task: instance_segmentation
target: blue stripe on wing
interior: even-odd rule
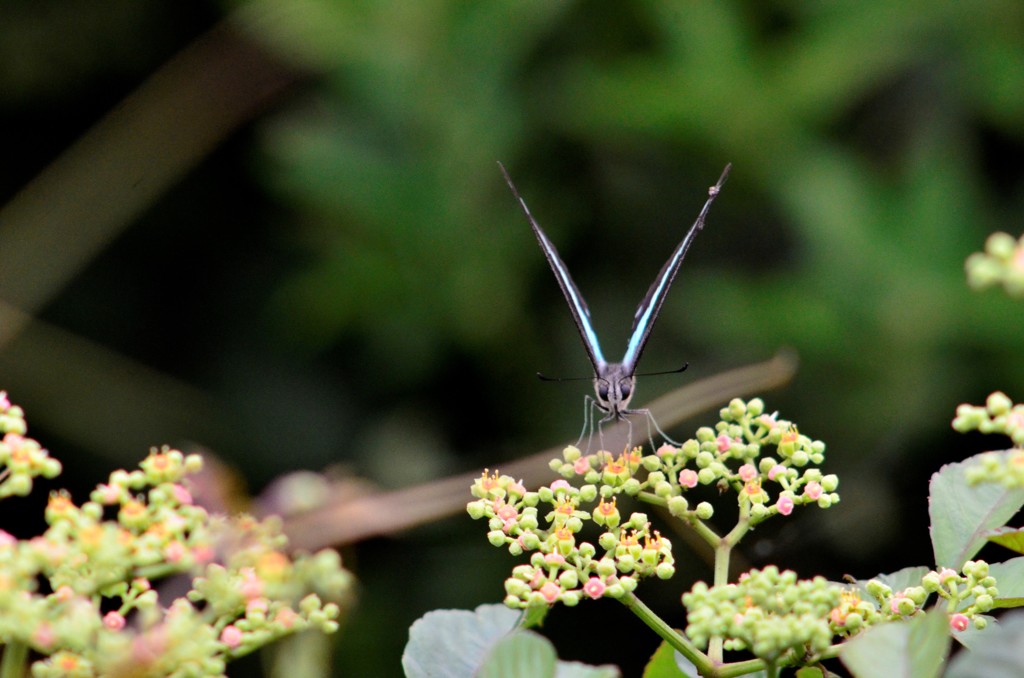
[[[717,196],[728,175],[732,164],[726,166],[716,185],[709,190],[709,195],[698,217],[684,238],[679,244],[654,281],[636,311],[630,338],[622,363],[625,373],[632,376],[635,370],[668,291],[691,244],[697,233],[702,229],[711,205]]]
[[[524,200],[520,195],[503,165],[499,162],[499,166],[513,194],[520,204],[555,275],[561,289],[568,303],[585,348],[596,374],[600,374],[606,365],[597,336],[590,321],[589,308],[571,277],[567,268],[554,246],[546,236],[532,215]]]

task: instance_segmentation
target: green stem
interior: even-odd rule
[[[628,592],[618,600],[628,608],[661,637],[691,662],[697,669],[700,674],[705,676],[714,675],[716,668],[707,655],[703,653],[688,639],[684,635],[672,628],[631,592]]]
[[[16,641],[7,644],[3,652],[2,660],[0,660],[0,678],[20,678],[25,675],[25,669],[28,652],[28,645]]]

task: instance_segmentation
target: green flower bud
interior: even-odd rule
[[[508,549],[509,553],[513,556],[517,556],[521,555],[523,551],[522,547],[518,541],[513,540],[508,543]]]
[[[611,532],[604,532],[599,538],[599,544],[604,551],[612,551],[618,544],[618,540],[615,534]]]
[[[670,579],[673,575],[674,577],[675,569],[674,565],[666,562],[662,562],[654,569],[657,577],[663,580]]]
[[[628,577],[620,577],[619,580],[620,585],[628,592],[631,592],[635,590],[638,584],[638,582],[635,578],[627,576]]]
[[[992,415],[997,416],[1006,414],[1012,409],[1013,405],[1012,400],[1002,392],[997,391],[991,394],[986,401],[986,407]]]
[[[663,498],[667,498],[672,496],[674,492],[674,487],[669,483],[663,480],[656,484],[654,489],[656,496]]]
[[[671,515],[678,518],[685,514],[688,510],[689,506],[687,499],[682,496],[675,496],[668,499],[667,506]]]
[[[694,439],[689,439],[685,441],[680,449],[687,458],[694,459],[700,451],[700,445],[698,441]]]
[[[564,448],[562,455],[563,459],[567,462],[572,463],[579,459],[582,455],[581,451],[574,445],[571,445]]]
[[[5,483],[12,494],[16,496],[26,496],[31,493],[33,482],[31,475],[27,473],[13,473],[8,478]]]
[[[643,458],[642,463],[643,467],[649,472],[655,472],[661,467],[662,461],[657,455],[648,455]]]
[[[761,398],[753,398],[748,402],[746,409],[748,415],[752,417],[757,417],[763,414],[765,405]]]
[[[991,595],[986,594],[978,595],[975,601],[975,605],[979,612],[984,613],[993,609],[995,602]]]
[[[52,479],[59,475],[62,471],[62,464],[57,460],[52,458],[48,458],[43,462],[40,475],[47,479]]]
[[[990,235],[987,239],[985,245],[985,251],[992,256],[1001,260],[1009,260],[1012,256],[1016,247],[1016,241],[1012,236],[1004,232],[997,232]]]
[[[565,589],[574,589],[578,584],[578,573],[574,570],[565,570],[559,575],[558,580],[559,584]]]
[[[790,458],[792,462],[795,466],[801,467],[806,465],[810,462],[808,453],[801,449],[802,450],[795,450]]]
[[[511,608],[516,609],[523,607],[523,601],[517,596],[511,595],[507,595],[503,600],[503,604],[507,607]]]
[[[561,475],[561,470],[564,465],[562,461],[557,459],[553,459],[548,462],[549,469]]]
[[[833,492],[837,489],[839,482],[838,476],[834,474],[823,475],[820,482],[824,491],[829,493]]]
[[[984,617],[979,615],[973,618],[973,622],[975,629],[982,630],[986,628],[988,624],[988,620]]]
[[[577,606],[580,600],[580,593],[577,591],[565,591],[560,598],[560,602],[567,607],[573,607]]]
[[[623,490],[628,496],[636,496],[642,489],[640,481],[631,477],[622,484]]]
[[[698,471],[697,477],[700,483],[704,485],[708,485],[714,482],[719,476],[710,468],[703,468]]]
[[[714,442],[717,436],[713,429],[705,426],[698,429],[696,433],[696,439],[701,443],[710,442]],[[686,446],[684,443],[684,449]]]
[[[635,569],[636,563],[632,555],[625,553],[616,557],[617,568],[621,572],[626,573],[631,572]]]
[[[705,501],[698,504],[696,508],[696,514],[699,519],[704,520],[708,520],[714,515],[714,510],[711,504]]]
[[[738,420],[744,416],[747,412],[746,405],[742,399],[736,398],[730,401],[727,412],[728,412],[729,417],[723,416],[722,419],[727,419]]]

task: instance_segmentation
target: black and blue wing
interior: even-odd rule
[[[702,229],[711,205],[717,196],[728,175],[732,164],[726,166],[716,185],[709,189],[709,195],[698,217],[686,235],[666,262],[636,310],[627,349],[621,363],[626,374],[633,374],[670,287],[676,276],[687,251],[698,233]]]
[[[589,309],[573,280],[565,264],[560,257],[555,247],[540,228],[523,199],[519,194],[504,166],[499,162],[499,166],[513,194],[520,204],[555,275],[561,289],[568,303],[585,348],[596,374],[601,374],[606,365],[597,336],[591,323]]]

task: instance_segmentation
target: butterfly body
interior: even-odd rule
[[[635,312],[629,343],[622,360],[617,363],[609,363],[604,358],[598,338],[591,323],[589,309],[557,251],[530,212],[504,167],[499,163],[505,179],[524,212],[566,299],[594,372],[596,404],[605,414],[599,423],[622,419],[631,414],[651,414],[645,410],[634,410],[627,408],[636,386],[636,368],[669,289],[689,248],[697,233],[701,230],[710,207],[727,177],[731,167],[727,165],[716,185],[709,190],[709,195],[697,219],[664,265]]]

